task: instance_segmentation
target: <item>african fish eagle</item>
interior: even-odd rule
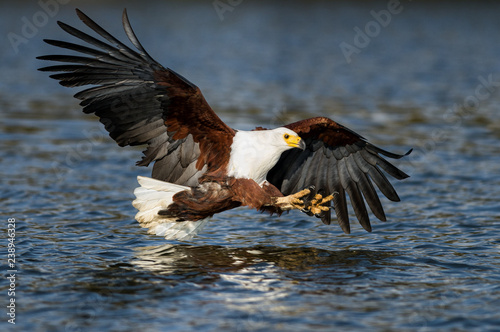
[[[346,192],[357,218],[364,229],[372,231],[364,200],[378,219],[385,221],[386,217],[373,183],[390,201],[400,201],[398,195],[382,171],[399,180],[409,176],[380,156],[399,159],[404,156],[388,152],[369,143],[361,136],[347,128],[325,117],[310,118],[270,130],[259,127],[252,131],[235,130],[226,125],[208,105],[199,88],[185,78],[155,61],[141,45],[131,27],[125,9],[122,18],[125,34],[137,50],[133,50],[114,37],[78,9],[77,14],[82,21],[106,41],[102,41],[64,23],[57,22],[63,30],[91,46],[55,40],[45,40],[48,44],[80,53],[80,55],[45,55],[37,59],[62,62],[39,70],[57,73],[50,76],[64,86],[72,87],[89,85],[93,86],[76,94],[84,113],[93,113],[98,116],[113,139],[121,146],[147,145],[144,155],[137,165],[146,166],[154,162],[151,178],[138,176],[139,187],[134,191],[136,198],[132,204],[139,210],[136,217],[142,227],[148,228],[148,233],[162,236],[167,239],[188,240],[204,226],[207,219],[217,213],[240,206],[278,214],[288,210],[297,209],[321,219],[324,224],[330,224],[332,203],[340,226],[345,233],[350,232]]]

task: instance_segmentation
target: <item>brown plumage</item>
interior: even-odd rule
[[[84,112],[96,114],[111,136],[120,146],[147,145],[143,158],[136,165],[145,166],[154,163],[152,177],[158,181],[140,177],[141,189],[135,192],[138,198],[134,204],[140,211],[136,217],[151,232],[171,238],[186,238],[179,235],[169,235],[166,223],[177,229],[181,222],[195,222],[239,205],[279,214],[289,209],[300,209],[309,214],[315,214],[327,225],[331,220],[329,196],[322,204],[318,197],[333,194],[333,205],[339,224],[346,233],[350,232],[347,208],[346,192],[362,226],[370,232],[371,228],[364,200],[379,220],[387,219],[372,181],[389,200],[398,201],[399,197],[381,170],[399,180],[409,176],[385,160],[381,155],[391,158],[404,157],[375,147],[358,134],[325,117],[317,117],[296,122],[274,130],[258,127],[253,133],[234,130],[226,125],[209,106],[199,88],[180,75],[156,62],[145,50],[134,34],[125,10],[123,14],[123,23],[126,34],[137,51],[130,48],[111,35],[78,9],[79,19],[108,42],[99,40],[66,24],[57,22],[63,30],[94,47],[54,40],[44,40],[49,44],[74,51],[83,55],[46,55],[38,59],[60,62],[64,64],[41,68],[42,71],[59,72],[50,76],[67,87],[92,86],[74,95],[80,100]],[[243,146],[250,151],[258,150],[255,156],[246,155]],[[269,159],[269,163],[258,166],[260,157]]]

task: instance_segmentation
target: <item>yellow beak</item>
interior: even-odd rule
[[[288,139],[285,139],[286,143],[287,141],[288,146],[295,148],[299,148],[303,150],[304,150],[306,146],[303,140],[297,135],[290,135]]]

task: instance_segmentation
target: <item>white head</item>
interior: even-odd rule
[[[261,138],[263,142],[261,142],[271,146],[278,151],[283,152],[292,148],[299,148],[303,150],[305,149],[305,144],[300,137],[293,131],[287,128],[281,127],[271,130],[257,131],[261,136],[256,138],[258,139]]]
[[[228,176],[233,176],[237,178],[248,178],[252,179],[262,186],[268,173],[278,161],[283,152],[290,149],[295,148],[305,149],[305,144],[301,138],[293,131],[283,127],[271,130],[251,131],[238,131],[233,139],[230,160],[228,166]]]

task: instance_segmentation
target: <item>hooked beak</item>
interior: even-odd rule
[[[305,150],[306,146],[305,142],[297,135],[298,136],[293,136],[289,138],[287,142],[290,147],[296,148],[300,148],[301,150]]]
[[[305,150],[306,149],[306,145],[304,141],[301,139],[299,143],[299,147],[301,150]]]

